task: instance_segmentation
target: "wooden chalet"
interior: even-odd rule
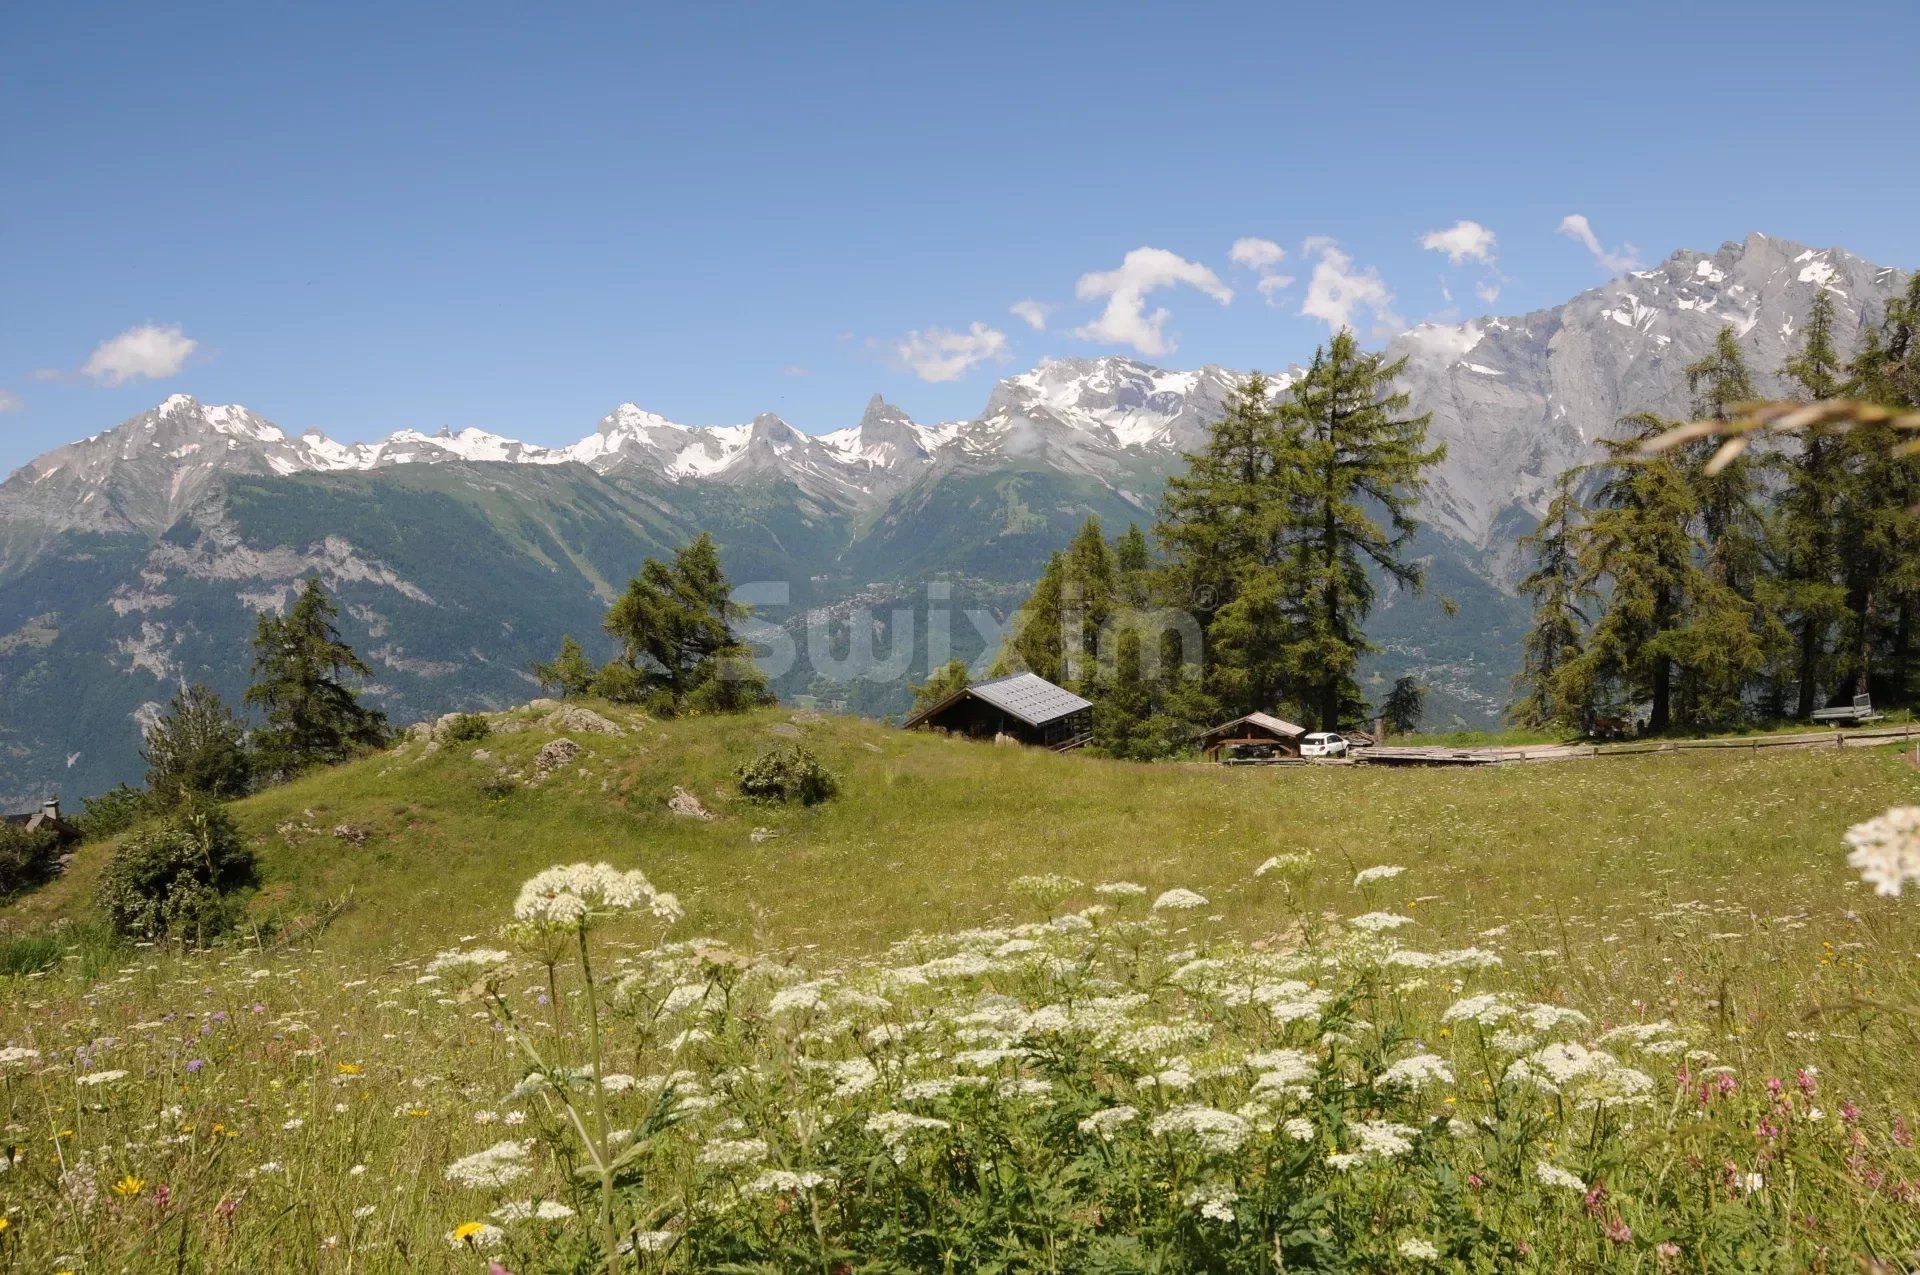
[[[58,846],[64,847],[80,840],[82,835],[79,828],[61,817],[58,799],[49,799],[37,810],[16,814],[0,815],[0,821],[30,833],[45,831],[52,833]]]
[[[1092,704],[1084,699],[1031,673],[1020,673],[965,688],[907,719],[906,729],[922,728],[977,739],[1004,739],[1063,752],[1084,745],[1092,736]]]
[[[1247,761],[1265,761],[1299,757],[1302,739],[1307,732],[1306,728],[1264,712],[1253,712],[1221,724],[1197,736],[1195,741],[1209,760],[1220,762]]]

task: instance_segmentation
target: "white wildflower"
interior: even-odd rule
[[[1414,924],[1413,918],[1386,912],[1376,911],[1351,918],[1348,923],[1355,928],[1372,933],[1386,932],[1407,925]]]
[[[1207,906],[1209,901],[1206,897],[1194,891],[1183,888],[1174,888],[1164,892],[1156,898],[1151,906],[1154,911],[1192,909]]]
[[[1251,1133],[1251,1127],[1246,1119],[1229,1112],[1196,1105],[1184,1105],[1173,1108],[1154,1119],[1149,1126],[1149,1132],[1157,1136],[1179,1134],[1192,1135],[1205,1149],[1218,1154],[1230,1154],[1238,1150]]]
[[[1236,1219],[1231,1205],[1240,1198],[1237,1192],[1224,1183],[1211,1183],[1195,1187],[1187,1192],[1184,1202],[1191,1207],[1196,1207],[1202,1216],[1219,1222],[1231,1222]]]
[[[1439,1249],[1430,1241],[1416,1237],[1407,1237],[1398,1244],[1397,1251],[1402,1257],[1417,1261],[1434,1261],[1439,1259],[1440,1255]]]
[[[1078,1128],[1081,1133],[1099,1137],[1104,1141],[1111,1141],[1118,1129],[1136,1120],[1140,1114],[1136,1108],[1124,1105],[1104,1109],[1096,1112],[1078,1122]]]
[[[504,1239],[504,1232],[498,1227],[490,1224],[465,1223],[451,1231],[447,1232],[445,1238],[450,1247],[456,1250],[470,1249],[488,1250],[497,1247]]]
[[[1094,893],[1113,898],[1126,898],[1143,896],[1148,893],[1146,886],[1128,881],[1102,883],[1094,887]]]
[[[1882,815],[1851,827],[1845,835],[1846,842],[1852,849],[1847,860],[1865,882],[1874,885],[1876,894],[1889,897],[1899,897],[1906,882],[1920,883],[1920,805],[1891,808]]]
[[[620,871],[607,864],[579,863],[545,869],[523,884],[513,911],[519,921],[542,925],[569,927],[587,922],[594,916],[619,912],[646,911],[663,920],[677,920],[682,913],[677,898],[657,891],[640,870]]]
[[[495,949],[481,949],[461,950],[455,949],[439,953],[427,965],[427,973],[432,974],[470,970],[475,973],[507,963],[511,958],[511,952]]]
[[[1545,1161],[1537,1161],[1535,1168],[1535,1176],[1542,1185],[1584,1194],[1587,1186],[1579,1177],[1560,1167]]]
[[[499,1187],[517,1180],[529,1172],[525,1160],[531,1143],[508,1140],[457,1160],[448,1166],[445,1176],[451,1182],[473,1188]]]
[[[771,1194],[805,1194],[832,1183],[833,1179],[816,1172],[795,1172],[783,1170],[769,1170],[751,1181],[742,1188],[743,1193],[750,1195]]]
[[[1392,1159],[1411,1149],[1418,1130],[1405,1125],[1387,1121],[1371,1120],[1352,1123],[1347,1128],[1355,1143],[1352,1150],[1329,1155],[1328,1162],[1335,1167],[1343,1170],[1365,1161]]]
[[[124,1078],[128,1073],[123,1069],[109,1069],[76,1077],[75,1084],[90,1087],[113,1083]]]
[[[769,1146],[763,1139],[755,1138],[725,1139],[708,1142],[695,1157],[699,1164],[712,1168],[729,1169],[760,1163],[768,1157]]]
[[[1297,1141],[1305,1143],[1314,1141],[1317,1135],[1315,1128],[1311,1121],[1303,1117],[1296,1117],[1286,1120],[1280,1127],[1287,1136]]]
[[[1389,879],[1399,875],[1406,870],[1402,865],[1377,865],[1362,870],[1356,874],[1353,883],[1357,887],[1377,881]]]
[[[1434,1084],[1452,1085],[1456,1079],[1449,1062],[1436,1055],[1422,1053],[1398,1060],[1383,1071],[1376,1082],[1383,1087],[1402,1087],[1418,1090]]]
[[[864,1127],[879,1137],[896,1163],[904,1162],[909,1144],[917,1134],[952,1128],[947,1121],[895,1110],[874,1114],[867,1119]]]
[[[41,1055],[38,1050],[20,1046],[8,1046],[0,1049],[0,1067],[23,1066],[39,1059]]]

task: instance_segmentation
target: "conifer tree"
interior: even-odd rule
[[[1847,620],[1846,591],[1842,576],[1836,514],[1843,504],[1847,479],[1842,439],[1820,426],[1803,434],[1800,450],[1789,462],[1770,541],[1780,575],[1781,609],[1793,631],[1795,654],[1796,717],[1805,718],[1817,707],[1820,685],[1831,676],[1830,644],[1832,631]],[[1812,303],[1799,351],[1780,369],[1783,378],[1797,384],[1806,398],[1818,401],[1841,396],[1845,371],[1833,343],[1834,308],[1831,293],[1822,288]]]
[[[1375,598],[1368,568],[1376,568],[1403,587],[1416,590],[1423,586],[1423,568],[1406,553],[1418,526],[1412,511],[1425,485],[1424,469],[1444,457],[1444,446],[1426,447],[1429,414],[1408,417],[1409,395],[1391,387],[1407,361],[1386,362],[1381,355],[1361,352],[1350,330],[1342,330],[1316,355],[1304,376],[1293,385],[1282,417],[1302,460],[1293,489],[1294,557],[1303,604],[1302,623],[1289,651],[1307,706],[1324,731],[1365,710],[1355,674],[1360,658],[1372,649],[1361,629]]]
[[[1127,530],[1114,545],[1114,563],[1116,575],[1116,607],[1139,609],[1150,605],[1152,598],[1152,565],[1151,554],[1146,537],[1137,523],[1130,523]]]
[[[1641,461],[1637,455],[1640,443],[1669,429],[1671,423],[1645,416],[1628,419],[1636,433],[1604,442],[1611,458],[1582,538],[1582,589],[1597,592],[1603,581],[1607,586],[1606,604],[1579,655],[1564,665],[1556,678],[1561,702],[1622,711],[1643,700],[1650,703],[1649,729],[1658,734],[1673,724],[1674,636],[1684,627],[1686,590],[1694,573],[1694,542],[1688,528],[1697,513],[1696,495],[1676,461],[1664,456]]]
[[[1761,541],[1759,521],[1755,508],[1757,474],[1752,454],[1746,452],[1715,474],[1704,473],[1707,461],[1718,446],[1710,440],[1687,453],[1688,479],[1695,489],[1709,570],[1717,580],[1737,590],[1749,591],[1761,570]],[[1724,324],[1717,334],[1713,351],[1685,369],[1695,417],[1727,423],[1735,419],[1737,407],[1757,397],[1734,327]]]
[[[549,687],[555,688],[563,699],[574,698],[588,694],[593,688],[596,670],[586,657],[578,641],[571,634],[563,636],[560,651],[552,662],[534,663],[530,671],[543,690]]]
[[[1427,690],[1412,676],[1402,676],[1395,681],[1383,706],[1381,714],[1385,728],[1396,734],[1409,734],[1418,729],[1425,712]]]
[[[193,796],[221,802],[245,795],[252,780],[252,764],[244,728],[218,694],[208,687],[197,683],[187,686],[173,696],[167,711],[144,732],[143,756],[147,765],[147,805],[158,812],[171,810]]]
[[[1520,539],[1520,547],[1533,555],[1534,569],[1520,582],[1520,592],[1533,601],[1532,624],[1523,642],[1523,666],[1514,681],[1526,691],[1510,711],[1517,724],[1538,729],[1551,725],[1583,730],[1590,725],[1588,706],[1569,699],[1561,678],[1563,670],[1581,655],[1589,621],[1588,608],[1597,596],[1583,576],[1580,549],[1586,512],[1575,490],[1581,471],[1575,468],[1560,475],[1544,515],[1533,533]]]
[[[341,761],[359,748],[380,746],[388,736],[385,715],[361,704],[351,682],[370,676],[370,670],[341,636],[337,627],[338,608],[316,579],[309,576],[284,618],[262,613],[258,620],[254,646],[254,681],[245,701],[264,710],[267,725],[254,736],[262,768],[271,773],[290,774],[311,766]]]
[[[1064,683],[1064,598],[1067,592],[1067,555],[1061,551],[1052,554],[1033,591],[1011,620],[1007,635],[992,671],[996,677],[1019,671],[1028,671],[1057,684]]]
[[[1066,550],[1062,621],[1062,672],[1068,684],[1081,685],[1093,677],[1100,655],[1099,644],[1116,609],[1118,585],[1116,558],[1097,517],[1089,516]]]
[[[631,681],[666,711],[732,711],[770,701],[764,680],[752,662],[749,650],[732,627],[748,610],[732,600],[730,586],[711,537],[704,532],[678,551],[671,565],[649,558],[607,615],[603,626],[622,646],[618,662],[632,674]],[[612,685],[603,672],[600,683]]]

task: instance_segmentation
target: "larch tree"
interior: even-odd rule
[[[244,726],[214,690],[196,682],[175,693],[167,709],[144,733],[143,752],[149,806],[160,811],[172,810],[194,796],[220,802],[245,795],[251,785],[253,765]]]
[[[1303,690],[1304,702],[1324,731],[1365,711],[1356,673],[1360,659],[1372,649],[1361,628],[1376,599],[1370,569],[1410,591],[1423,587],[1423,569],[1407,552],[1419,525],[1412,515],[1429,466],[1444,458],[1445,446],[1427,447],[1428,414],[1409,415],[1409,395],[1392,387],[1406,360],[1388,363],[1382,355],[1362,352],[1350,331],[1342,329],[1314,358],[1306,373],[1292,387],[1282,413],[1286,434],[1302,460],[1293,490],[1291,527],[1294,573],[1302,604],[1301,625],[1290,643],[1290,661]]]
[[[253,737],[261,768],[269,773],[291,774],[312,766],[343,760],[358,749],[381,746],[389,735],[383,713],[361,704],[354,683],[370,676],[370,669],[342,638],[337,626],[338,608],[316,578],[308,577],[285,616],[260,615],[254,640],[254,683],[246,694],[246,702],[263,710],[267,725]]]
[[[1547,508],[1535,531],[1519,540],[1520,548],[1532,556],[1534,568],[1520,583],[1519,591],[1533,602],[1532,623],[1523,642],[1523,665],[1514,682],[1525,691],[1509,712],[1515,723],[1536,729],[1554,725],[1585,730],[1591,723],[1589,705],[1570,698],[1561,673],[1581,655],[1590,618],[1588,609],[1598,597],[1583,574],[1581,549],[1586,511],[1576,491],[1582,470],[1574,469],[1561,473]]]
[[[1819,425],[1802,435],[1798,452],[1790,456],[1769,540],[1780,582],[1781,608],[1794,634],[1795,716],[1805,718],[1817,708],[1820,687],[1831,678],[1831,636],[1847,618],[1847,593],[1843,578],[1835,514],[1844,504],[1848,477],[1843,437]],[[1781,368],[1782,377],[1798,386],[1805,398],[1816,401],[1841,397],[1847,374],[1833,341],[1834,306],[1831,294],[1822,288],[1812,303],[1799,350]]]
[[[733,625],[749,613],[734,600],[713,539],[704,532],[677,552],[671,564],[649,558],[605,617],[604,627],[622,646],[617,663],[630,675],[622,679],[599,678],[602,686],[624,680],[663,711],[734,711],[772,701],[765,682]]]

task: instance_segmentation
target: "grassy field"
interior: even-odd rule
[[[1144,766],[978,745],[773,710],[741,718],[652,722],[600,704],[625,735],[571,734],[584,751],[540,783],[501,783],[555,737],[540,725],[430,752],[420,742],[247,799],[235,811],[262,857],[247,939],[210,954],[125,951],[92,980],[74,959],[6,987],[0,1046],[34,1053],[0,1069],[13,1161],[0,1269],[241,1269],[272,1255],[275,1269],[589,1269],[599,1229],[568,1219],[488,1220],[501,1198],[448,1179],[451,1162],[507,1138],[529,1159],[508,1195],[595,1215],[600,1197],[566,1170],[592,1158],[593,1120],[573,1126],[566,1092],[509,1094],[535,1050],[554,1068],[589,1066],[585,982],[515,949],[501,1000],[427,964],[443,948],[496,945],[520,883],[548,865],[586,860],[642,870],[686,910],[667,938],[710,937],[746,954],[736,1003],[731,965],[660,947],[654,922],[611,919],[593,940],[637,993],[608,1007],[607,1045],[627,1078],[613,1116],[647,1146],[645,1182],[618,1186],[623,1233],[646,1269],[1273,1270],[1422,1268],[1843,1269],[1857,1253],[1908,1263],[1920,1238],[1920,1166],[1908,1131],[1920,1116],[1920,905],[1876,896],[1845,866],[1844,829],[1920,795],[1920,772],[1890,751],[1692,754],[1476,770]],[[1661,1025],[1686,1053],[1607,1046],[1659,1086],[1630,1119],[1561,1094],[1537,1109],[1514,1095],[1511,1063],[1541,1045],[1445,1016],[1458,997],[1574,1009],[1586,1047],[1621,1025]],[[1167,1117],[1179,1067],[1190,1086],[1267,1137],[1282,1115],[1260,1105],[1283,1090],[1319,1139],[1307,1160],[1194,1153],[1163,1128],[1139,1146],[1076,1135],[1077,1120],[1120,1098]],[[1129,1064],[1113,1044],[1036,1052],[1028,1036],[976,1016],[1082,1000],[1098,992],[1207,1041]],[[917,1106],[945,1150],[898,1145],[916,1125],[860,1103],[908,1104],[909,1078],[961,1055],[983,1031],[1004,1047],[1002,1086],[1052,1087],[1049,1110]],[[814,809],[755,806],[731,790],[733,767],[796,734],[840,776],[842,796]],[[104,851],[94,847],[60,881],[0,913],[16,934],[83,919]],[[753,1193],[699,1158],[714,1140],[760,1144],[759,1160],[839,1183],[831,1201],[791,1187]],[[1232,1048],[1265,1059],[1279,1046],[1306,1052],[1316,1078],[1251,1096],[1207,1061]],[[1339,1167],[1370,1128],[1447,1129],[1471,1108],[1474,1120],[1391,1158],[1399,1180]],[[1297,983],[1318,1014],[1314,1030],[1207,981],[1215,968]],[[703,981],[728,997],[692,1044],[645,990]],[[1446,1056],[1448,1087],[1411,1094],[1378,1084],[1381,1065],[1412,1046]],[[679,1068],[702,1113],[661,1134],[634,1102]],[[1060,1201],[986,1204],[980,1163],[998,1155]],[[869,1095],[805,1089],[822,1049],[835,1067],[873,1056],[884,1078]],[[1200,905],[1158,912],[1091,888],[1112,881],[1198,892]],[[873,1040],[909,1029],[956,1036],[903,1062],[898,1086]],[[902,976],[943,953],[968,960],[963,991]],[[777,997],[795,985],[821,988],[815,1017],[786,1033]],[[794,1139],[790,1116],[812,1103],[841,1135]],[[1551,1160],[1583,1183],[1564,1201],[1532,1167]],[[792,1092],[722,1090],[741,1075],[789,1077]],[[1703,1076],[1738,1077],[1739,1097],[1692,1096]],[[1093,904],[1091,934],[1038,924]],[[710,821],[669,811],[676,787],[698,796]],[[945,1258],[924,1232],[956,1227]],[[1405,871],[1356,884],[1378,864]]]

